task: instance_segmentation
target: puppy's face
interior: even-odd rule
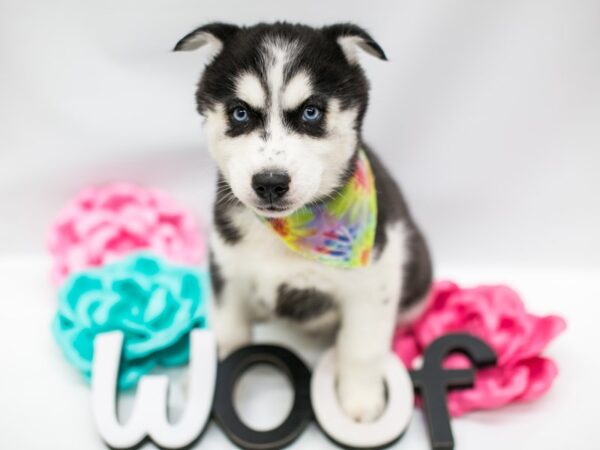
[[[205,128],[209,149],[231,191],[243,203],[261,215],[269,217],[282,217],[306,205],[327,197],[343,184],[352,171],[360,135],[360,130],[368,99],[368,83],[357,61],[357,46],[384,60],[384,53],[365,31],[353,25],[336,25],[319,29],[290,24],[260,25],[245,29],[223,24],[212,24],[200,28],[183,38],[176,46],[175,50],[191,50],[210,43],[214,54],[200,81],[197,92],[198,111],[205,119]]]

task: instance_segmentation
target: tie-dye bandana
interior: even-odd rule
[[[356,163],[356,169],[354,175],[335,197],[317,205],[303,208],[284,218],[264,219],[289,248],[304,256],[336,267],[351,268],[365,266],[369,264],[374,241],[377,219],[377,200],[373,174],[365,152],[360,150]]]

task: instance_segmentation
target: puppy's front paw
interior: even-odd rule
[[[354,420],[358,422],[370,422],[375,420],[382,414],[385,408],[385,387],[382,379],[364,380],[353,379],[351,375],[340,378],[338,385],[338,397],[341,405],[345,413]]]

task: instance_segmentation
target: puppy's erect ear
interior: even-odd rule
[[[349,23],[330,25],[322,29],[325,35],[332,39],[336,40],[342,49],[348,61],[352,64],[358,64],[358,48],[382,60],[387,60],[385,53],[378,43],[362,28],[356,25]]]
[[[187,34],[175,45],[173,51],[190,51],[195,50],[206,45],[210,45],[211,51],[213,57],[218,55],[226,44],[240,29],[238,26],[222,23],[212,23],[200,27]]]

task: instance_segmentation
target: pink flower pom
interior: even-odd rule
[[[139,250],[150,250],[172,261],[187,264],[197,264],[203,261],[204,245],[198,225],[190,213],[176,204],[170,197],[161,191],[145,189],[129,183],[115,183],[99,187],[91,187],[84,190],[65,206],[52,224],[48,237],[48,247],[54,258],[52,277],[55,284],[59,285],[72,272],[114,261],[131,252]]]
[[[565,320],[557,316],[538,317],[527,312],[518,294],[507,286],[483,286],[464,290],[452,282],[439,282],[434,284],[427,309],[419,319],[410,325],[401,327],[396,331],[393,348],[408,368],[412,368],[415,360],[433,340],[445,334],[456,332],[467,332],[485,340],[498,354],[498,366],[478,371],[474,388],[448,393],[448,403],[450,414],[456,417],[473,410],[497,408],[512,402],[537,399],[549,390],[559,371],[554,362],[540,356],[547,344],[566,328]],[[464,368],[470,365],[465,356],[452,355],[443,364],[448,368]]]

